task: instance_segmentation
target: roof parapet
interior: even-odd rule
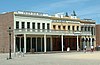
[[[40,13],[42,12],[37,12],[25,11],[17,11],[13,13],[16,14],[20,14],[25,15],[29,15],[42,16],[50,16],[48,14]]]

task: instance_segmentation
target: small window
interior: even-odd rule
[[[85,31],[87,31],[87,27],[85,27]]]
[[[64,31],[66,28],[66,26],[63,26]]]
[[[50,25],[51,24],[47,23],[47,29],[50,29]]]
[[[42,28],[45,29],[45,23],[42,23]]]
[[[79,31],[79,26],[77,26],[77,31]]]
[[[90,31],[90,27],[88,27],[88,31]]]
[[[25,27],[25,22],[22,22],[22,29],[26,28]]]
[[[70,26],[68,26],[68,30],[70,30]]]
[[[40,23],[37,23],[37,29],[40,29]]]
[[[30,26],[30,22],[27,22],[27,27],[29,30]]]
[[[19,29],[19,21],[16,21],[16,29]]]
[[[32,29],[35,29],[35,23],[33,21],[32,25]]]
[[[74,27],[76,26],[72,26],[72,30],[74,31]]]
[[[81,27],[81,31],[83,31],[83,27]]]
[[[58,29],[61,29],[61,27],[62,26],[58,25]]]
[[[53,29],[57,28],[56,27],[56,25],[53,25]]]

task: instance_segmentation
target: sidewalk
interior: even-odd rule
[[[25,56],[24,57],[18,56],[14,57],[13,53],[12,55],[12,59],[8,60],[6,59],[8,56],[8,54],[6,53],[3,54],[2,52],[0,55],[0,65],[100,65],[100,51],[96,51],[92,53],[90,52],[85,53],[83,52],[70,52],[66,53],[68,52],[62,53],[52,53],[48,54],[50,53],[46,54],[25,54]]]

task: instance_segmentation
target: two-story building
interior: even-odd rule
[[[12,52],[18,52],[18,51],[26,53],[31,51],[30,50],[34,49],[35,52],[42,52],[59,51],[66,51],[69,46],[71,50],[74,50],[79,51],[79,49],[83,50],[84,46],[87,46],[88,50],[93,44],[94,48],[96,46],[95,37],[95,22],[94,20],[86,19],[82,20],[78,18],[77,17],[74,12],[73,15],[69,16],[59,15],[54,16],[50,16],[50,15],[39,12],[22,11],[19,11],[15,12],[10,12],[2,14],[0,14],[0,52],[8,52],[9,50],[9,36],[7,31],[10,26],[12,30],[13,30],[11,39],[12,47]]]

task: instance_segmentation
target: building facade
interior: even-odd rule
[[[33,48],[35,52],[41,52],[58,51],[66,51],[69,46],[71,50],[74,50],[79,51],[79,49],[83,50],[86,45],[89,50],[92,44],[95,48],[96,47],[95,30],[95,21],[90,19],[84,19],[84,20],[77,18],[77,17],[74,11],[72,16],[66,16],[59,14],[54,15],[56,16],[50,16],[50,15],[38,12],[20,11],[16,11],[18,12],[11,12],[3,14],[0,14],[0,31],[1,29],[0,36],[0,52],[8,52],[9,50],[9,36],[7,31],[10,26],[13,30],[11,38],[12,48],[12,52],[18,52],[18,51],[26,53],[31,51]]]
[[[100,30],[99,32],[100,28],[100,24],[97,24],[96,27],[96,46],[100,46]]]

